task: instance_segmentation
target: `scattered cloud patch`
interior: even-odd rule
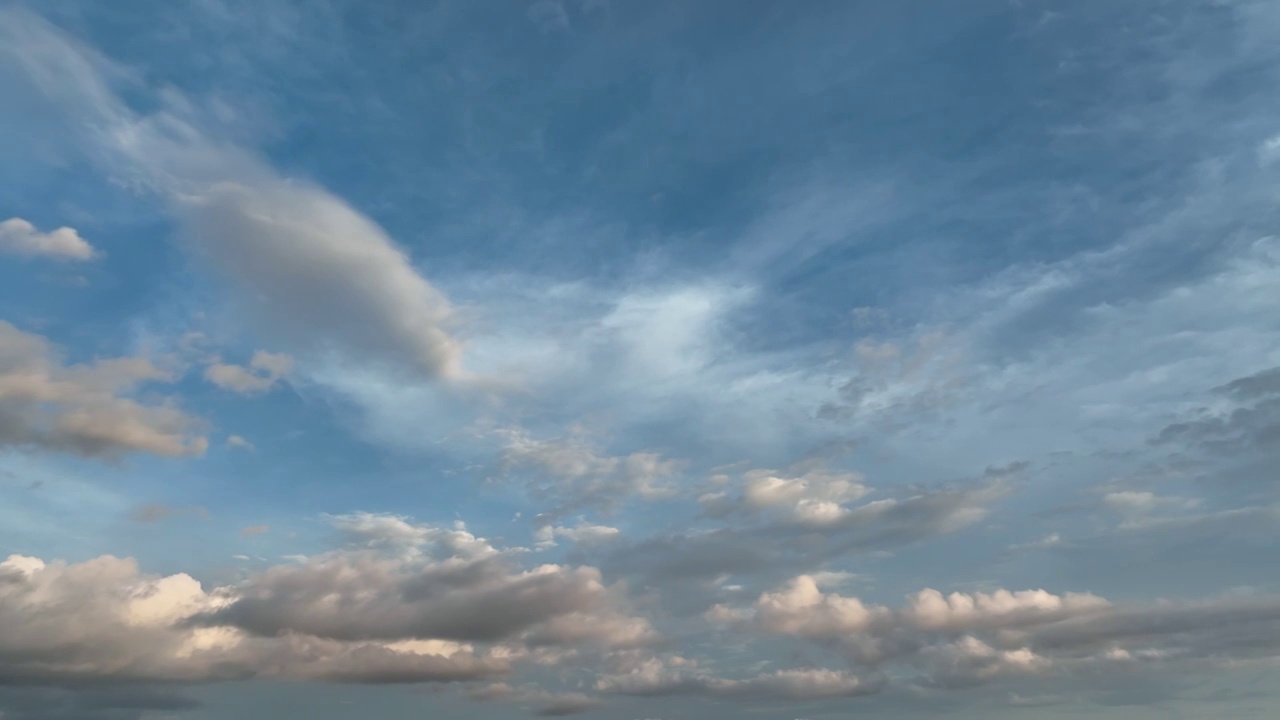
[[[176,377],[141,357],[103,359],[83,364],[65,364],[58,350],[46,339],[0,320],[0,446],[28,447],[95,457],[110,457],[133,451],[166,456],[196,456],[204,454],[208,440],[200,433],[201,423],[178,408],[173,401],[149,402],[133,398],[140,385],[172,383]]]
[[[288,355],[256,351],[247,366],[214,362],[206,368],[204,376],[206,380],[223,389],[246,395],[257,394],[268,391],[291,372],[293,367],[293,359]]]
[[[14,217],[0,222],[0,253],[31,257],[40,257],[63,261],[87,261],[95,258],[98,254],[92,246],[80,236],[74,228],[61,227],[46,233],[38,231],[33,224],[21,218]]]

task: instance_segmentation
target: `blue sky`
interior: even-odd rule
[[[1268,571],[1280,546],[1280,251],[1277,8],[1264,0],[876,2],[470,2],[0,1],[0,202],[0,559],[0,717],[108,720],[379,716],[818,719],[863,711],[886,717],[1273,717],[1280,642],[1280,587]]]

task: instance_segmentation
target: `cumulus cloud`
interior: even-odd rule
[[[460,348],[447,329],[451,315],[450,302],[420,274],[407,254],[372,220],[322,188],[298,179],[284,177],[247,151],[215,140],[183,115],[180,103],[145,118],[134,112],[112,89],[109,62],[74,43],[42,18],[18,10],[6,12],[0,35],[18,69],[64,112],[75,114],[95,130],[88,135],[94,156],[110,160],[114,171],[168,199],[195,257],[238,289],[251,318],[262,321],[273,336],[308,351],[333,352],[402,369],[423,378],[457,374]],[[122,159],[128,170],[114,167]]]
[[[256,351],[247,366],[223,363],[220,361],[212,363],[206,368],[205,375],[206,380],[223,389],[243,394],[255,394],[267,391],[292,371],[293,361],[290,355]]]
[[[61,227],[47,233],[38,231],[32,223],[21,218],[16,217],[0,222],[0,253],[32,257],[44,257],[62,261],[86,261],[94,258],[97,254],[93,247],[79,235],[75,228]]]
[[[298,633],[343,641],[424,638],[471,642],[527,641],[539,645],[583,643],[630,645],[653,636],[646,622],[615,612],[619,592],[605,584],[598,569],[548,564],[524,570],[515,565],[512,552],[500,550],[460,526],[452,529],[415,525],[400,517],[361,514],[331,519],[353,544],[350,548],[305,559],[300,563],[273,567],[238,584],[234,598],[204,620],[215,625],[232,625],[261,637]]]
[[[108,681],[199,681],[276,677],[360,683],[446,682],[480,680],[505,675],[521,660],[571,657],[578,648],[601,651],[642,647],[658,639],[648,622],[621,611],[622,594],[604,584],[595,568],[548,565],[519,568],[510,553],[493,548],[487,553],[451,551],[449,541],[426,531],[420,554],[390,553],[358,545],[266,569],[230,585],[209,589],[188,575],[153,576],[142,573],[133,560],[106,556],[81,563],[51,562],[15,555],[0,563],[0,685],[18,683],[77,686]],[[563,709],[582,698],[548,698],[545,705]]]
[[[44,338],[0,321],[0,444],[68,452],[89,456],[111,456],[129,452],[144,452],[169,456],[203,455],[208,440],[198,432],[201,424],[170,402],[149,403],[133,398],[134,391],[146,383],[172,383],[174,376],[141,357],[102,359],[83,364],[64,364],[57,350]]]
[[[859,599],[821,591],[812,577],[800,576],[776,591],[763,593],[753,605],[741,607],[718,606],[708,613],[710,620],[767,634],[795,637],[841,652],[860,672],[881,672],[891,668],[914,668],[920,675],[910,682],[947,687],[971,686],[1010,676],[1072,674],[1103,668],[1116,672],[1139,663],[1235,663],[1280,658],[1274,642],[1280,635],[1280,597],[1264,595],[1228,596],[1197,602],[1113,603],[1089,593],[1054,594],[1043,590],[943,593],[929,588],[909,596],[900,608],[864,605]]]
[[[819,527],[838,523],[849,511],[845,504],[859,499],[869,492],[859,473],[836,473],[818,469],[813,469],[796,477],[783,477],[771,470],[756,470],[745,473],[740,494],[735,497],[727,491],[713,491],[699,497],[699,502],[710,516],[722,516],[734,511],[764,511],[776,513],[798,524]]]

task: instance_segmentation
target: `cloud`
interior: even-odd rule
[[[576,544],[583,546],[594,546],[617,540],[621,535],[621,531],[617,528],[607,526],[581,523],[573,527],[564,526],[544,525],[538,528],[535,534],[538,549],[545,549],[556,546],[556,538],[565,538]]]
[[[160,687],[133,686],[89,688],[74,690],[64,688],[29,686],[0,688],[0,712],[5,720],[144,720],[159,713],[171,714],[193,710],[202,706],[199,701]]]
[[[849,476],[819,474],[800,484],[794,480],[778,483],[772,473],[748,473],[747,487],[758,481],[769,491],[758,493],[754,502],[769,510],[763,521],[739,523],[714,528],[652,537],[629,544],[621,543],[608,553],[605,567],[614,572],[639,575],[648,583],[672,583],[705,582],[722,575],[768,577],[817,567],[831,559],[861,552],[907,546],[928,538],[952,534],[985,520],[989,505],[1011,493],[1015,483],[1026,471],[1025,463],[1015,463],[990,469],[978,477],[950,485],[898,488],[897,496],[841,505],[834,503],[816,517],[810,512],[795,513],[806,493],[819,492],[859,498],[872,491],[855,484]],[[727,493],[713,502],[702,496],[703,506],[750,507],[745,494],[735,498]]]
[[[673,496],[675,489],[669,482],[681,467],[681,463],[652,452],[637,452],[621,456],[604,455],[591,445],[581,430],[560,439],[536,440],[523,430],[507,430],[495,431],[504,443],[500,469],[505,476],[526,478],[534,495],[557,502],[553,514],[562,514],[585,507],[611,511],[628,498],[656,499]]]
[[[226,443],[229,447],[238,448],[249,451],[252,451],[256,449],[253,443],[239,435],[231,435],[227,437]]]
[[[602,676],[595,684],[596,689],[603,693],[639,696],[658,696],[685,695],[774,700],[807,700],[861,696],[875,693],[881,688],[878,682],[866,680],[841,671],[822,669],[782,670],[745,679],[731,679],[712,676],[693,667],[686,661],[672,666],[658,658],[652,658],[626,673]]]
[[[93,130],[84,138],[95,158],[126,161],[132,180],[168,199],[194,257],[235,286],[248,314],[278,338],[304,350],[321,353],[336,350],[348,356],[379,363],[422,377],[454,376],[458,371],[460,347],[446,329],[452,312],[448,300],[416,270],[406,253],[372,220],[322,188],[299,179],[286,178],[243,149],[217,141],[183,116],[180,103],[147,117],[136,114],[114,91],[109,81],[120,77],[108,61],[81,47],[38,16],[16,9],[5,11],[0,31],[10,59],[41,93],[63,111],[79,115]]]
[[[252,357],[248,367],[244,366],[214,362],[207,367],[204,375],[206,380],[221,388],[242,394],[257,394],[269,390],[281,379],[287,376],[293,368],[293,359],[285,354],[275,354],[263,351],[256,351]]]
[[[796,477],[781,477],[773,470],[753,470],[743,476],[743,486],[739,497],[731,497],[727,491],[717,491],[704,494],[698,500],[710,516],[722,516],[734,511],[745,512],[765,511],[773,513],[795,523],[817,527],[838,523],[849,511],[845,505],[861,498],[869,492],[858,472],[835,473],[820,469],[813,469]]]
[[[1227,665],[1280,658],[1274,642],[1280,635],[1280,597],[1272,595],[1236,595],[1195,602],[1113,603],[1090,593],[1053,594],[1043,590],[943,593],[929,588],[909,596],[901,608],[866,605],[856,598],[821,592],[812,577],[800,576],[776,591],[763,593],[751,607],[718,606],[708,613],[710,620],[767,634],[799,638],[838,651],[859,671],[902,675],[893,669],[914,668],[921,674],[910,682],[946,687],[965,687],[1017,675],[1070,675],[1099,669],[1114,673],[1152,663],[1197,667],[1203,664]]]
[[[860,425],[874,424],[882,431],[898,430],[932,417],[960,401],[965,390],[970,390],[972,368],[967,366],[968,354],[967,339],[939,329],[930,329],[901,340],[864,338],[855,343],[850,361],[851,373],[838,387],[839,399],[822,405],[817,412],[819,417]]]
[[[25,684],[85,687],[106,682],[195,682],[271,677],[375,684],[485,680],[508,674],[514,662],[572,657],[579,648],[611,649],[643,647],[658,638],[645,620],[620,612],[621,594],[603,584],[596,569],[546,565],[521,570],[504,551],[451,553],[444,543],[423,542],[420,556],[353,547],[262,570],[232,584],[208,590],[188,575],[151,576],[142,573],[134,560],[105,556],[81,563],[51,562],[15,555],[0,563],[0,685]],[[581,698],[545,696],[549,708],[581,703]]]
[[[390,640],[409,637],[427,637],[464,641],[496,641],[509,638],[566,613],[598,611],[606,606],[608,593],[597,570],[548,565],[525,571],[515,571],[497,557],[450,563],[410,563],[358,553],[343,553],[314,557],[299,565],[274,567],[238,587],[238,598],[209,617],[211,623],[233,625],[265,638],[288,632],[345,640]]]
[[[1229,399],[1230,404],[1199,408],[1187,419],[1166,425],[1152,441],[1155,445],[1178,446],[1219,455],[1239,456],[1248,453],[1260,453],[1266,457],[1280,451],[1280,368],[1271,368],[1251,375],[1235,379],[1215,389],[1222,396]]]
[[[14,217],[0,222],[0,253],[34,257],[44,257],[62,261],[86,261],[92,259],[98,254],[91,245],[82,238],[74,228],[61,227],[47,233],[39,232],[33,224],[21,218]]]
[[[207,439],[197,431],[201,423],[168,402],[147,404],[130,396],[143,383],[171,383],[175,377],[140,356],[98,360],[85,364],[64,365],[55,348],[43,337],[23,331],[0,320],[0,444],[68,452],[86,456],[112,456],[127,452],[143,452],[168,456],[202,455],[207,447]]]
[[[298,633],[343,641],[430,638],[466,642],[527,641],[542,645],[598,642],[605,645],[634,643],[636,636],[650,634],[647,623],[620,615],[613,610],[619,592],[605,585],[598,569],[548,564],[525,570],[515,566],[510,552],[501,551],[460,527],[451,530],[412,524],[400,517],[361,514],[333,518],[332,522],[348,537],[352,548],[311,557],[300,563],[273,567],[237,585],[235,598],[204,619],[211,625],[231,625],[261,637]],[[577,631],[555,622],[571,616]]]
[[[130,514],[130,519],[136,522],[146,524],[153,523],[183,514],[191,514],[202,517],[208,514],[204,508],[198,507],[174,507],[159,503],[153,503],[136,507]]]
[[[534,715],[545,717],[556,717],[580,714],[598,707],[601,703],[599,699],[577,692],[552,692],[536,687],[514,687],[505,683],[495,683],[469,691],[468,697],[476,701],[502,701],[522,705],[534,705]]]
[[[222,179],[194,179],[193,187],[175,187],[175,208],[198,255],[242,290],[242,298],[279,336],[313,353],[335,347],[354,356],[379,361],[429,377],[450,376],[458,373],[459,347],[444,328],[451,312],[448,301],[414,269],[408,258],[376,224],[324,190],[278,177],[255,162],[243,176],[231,162]],[[138,159],[144,163],[186,162],[185,154],[209,150],[197,144],[191,147],[137,149]],[[164,157],[169,150],[179,153],[178,157]]]
[[[240,532],[241,536],[247,537],[265,534],[269,531],[269,526],[265,525],[256,525],[243,528]]]

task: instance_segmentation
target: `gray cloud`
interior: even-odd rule
[[[222,178],[180,178],[178,186],[170,188],[194,250],[242,291],[241,300],[251,306],[250,313],[267,320],[272,331],[296,346],[320,353],[333,347],[355,356],[382,361],[432,377],[456,374],[459,348],[444,328],[451,312],[447,300],[418,273],[402,250],[372,221],[322,189],[283,179],[246,158],[242,169],[230,164]],[[155,148],[138,148],[136,159],[162,173],[191,171],[184,165],[207,149],[200,145],[186,147],[161,144]]]
[[[141,720],[159,713],[177,713],[196,709],[201,706],[198,701],[162,688],[135,685],[126,687],[107,687],[85,688],[75,690],[53,687],[14,686],[0,687],[0,712],[5,720]]]
[[[704,531],[658,536],[619,546],[606,555],[605,569],[652,584],[706,582],[722,575],[757,576],[775,581],[800,569],[814,569],[829,560],[853,553],[905,546],[928,538],[950,534],[974,525],[986,517],[989,505],[1007,495],[1027,468],[1022,462],[989,470],[982,476],[952,485],[899,489],[897,496],[844,504],[829,498],[861,498],[871,491],[852,482],[849,475],[811,474],[796,480],[749,473],[740,496],[724,491],[723,502],[736,509],[756,505],[767,512],[764,522],[746,522]],[[704,496],[704,505],[717,505]]]
[[[1280,366],[1258,372],[1252,375],[1236,379],[1215,389],[1240,401],[1250,400],[1275,395],[1280,395]]]
[[[476,701],[500,701],[527,706],[533,706],[533,715],[545,717],[558,717],[580,714],[598,707],[601,703],[600,699],[578,692],[552,692],[533,686],[514,687],[505,683],[496,683],[472,690],[467,696]]]
[[[0,445],[26,446],[90,456],[111,456],[126,452],[143,452],[171,456],[201,455],[207,449],[207,439],[197,432],[201,424],[171,403],[147,404],[130,396],[142,384],[174,382],[175,377],[140,356],[98,360],[84,364],[65,365],[54,347],[43,337],[23,331],[0,320]]]
[[[452,311],[446,298],[421,276],[408,257],[376,223],[322,188],[280,175],[243,150],[219,142],[179,115],[185,110],[180,101],[150,117],[137,116],[115,93],[106,78],[115,70],[106,60],[81,47],[40,17],[15,8],[5,11],[0,31],[10,61],[60,109],[95,128],[88,138],[92,155],[113,165],[112,171],[170,200],[195,256],[241,291],[240,299],[273,336],[313,352],[335,351],[429,377],[454,375],[458,370],[459,346],[445,329]],[[114,167],[124,159],[127,169]]]
[[[1235,401],[1235,407],[1202,408],[1193,417],[1168,425],[1162,429],[1153,441],[1156,445],[1176,446],[1218,454],[1237,454],[1245,452],[1256,452],[1269,455],[1280,451],[1280,368],[1273,368],[1234,380],[1215,389],[1218,393]]]
[[[343,640],[386,640],[409,637],[430,637],[463,641],[496,641],[510,638],[540,623],[567,613],[604,609],[608,593],[595,569],[547,566],[528,572],[513,571],[506,559],[495,557],[445,564],[416,564],[359,553],[339,553],[310,559],[297,566],[277,566],[239,586],[236,600],[206,618],[212,624],[230,624],[266,638],[287,631]]]
[[[413,524],[401,517],[360,514],[332,518],[334,523],[357,547],[309,558],[299,564],[275,566],[236,585],[233,599],[200,617],[198,622],[213,626],[230,625],[264,638],[290,632],[341,641],[393,641],[406,638],[430,638],[461,642],[516,642],[533,646],[564,646],[632,647],[653,642],[657,636],[645,620],[618,612],[619,591],[604,584],[597,568],[545,564],[528,571],[516,566],[512,553],[499,550],[460,526],[450,530]]]

